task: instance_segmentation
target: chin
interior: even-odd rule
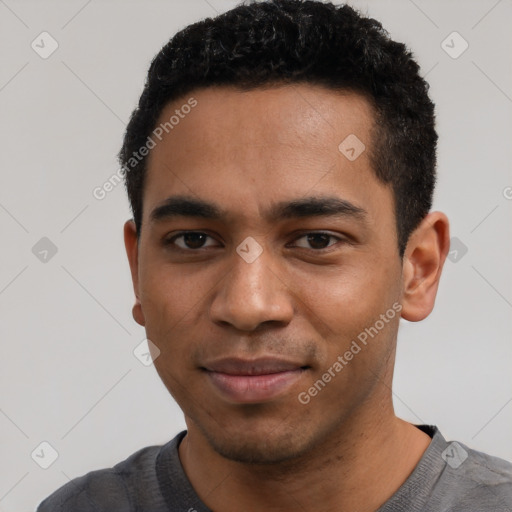
[[[313,439],[309,439],[298,429],[281,424],[267,429],[254,429],[237,427],[231,429],[227,428],[220,432],[216,429],[207,429],[200,427],[203,434],[213,449],[220,455],[229,460],[247,464],[278,464],[296,459],[306,454],[315,443]]]

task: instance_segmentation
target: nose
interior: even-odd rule
[[[284,279],[277,275],[276,265],[271,265],[271,255],[265,250],[258,258],[250,263],[246,261],[235,252],[231,269],[225,277],[219,282],[219,287],[210,307],[210,317],[212,321],[224,325],[228,324],[239,330],[246,331],[254,331],[264,323],[273,322],[285,325],[291,321],[294,310],[290,291]]]

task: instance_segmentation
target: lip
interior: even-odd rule
[[[215,389],[225,399],[238,403],[255,403],[268,401],[274,399],[283,394],[299,380],[308,367],[295,362],[279,359],[266,357],[252,360],[247,360],[231,358],[219,360],[208,364],[203,367]]]

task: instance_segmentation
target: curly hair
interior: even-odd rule
[[[399,254],[402,259],[410,235],[430,210],[436,179],[436,156],[437,134],[435,128],[434,105],[428,95],[429,86],[419,74],[419,67],[409,49],[403,44],[392,40],[379,22],[360,14],[350,6],[312,0],[266,0],[246,2],[214,18],[207,18],[182,29],[160,50],[151,63],[140,100],[129,121],[118,158],[124,172],[125,184],[139,237],[142,221],[142,201],[147,157],[134,159],[132,155],[145,145],[165,105],[199,88],[227,85],[246,90],[275,85],[305,83],[322,86],[334,90],[349,90],[363,95],[373,107],[374,126],[369,154],[372,171],[382,183],[392,185]]]

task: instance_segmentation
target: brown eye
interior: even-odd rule
[[[308,249],[319,250],[325,249],[333,245],[329,243],[332,239],[339,241],[344,241],[339,237],[337,237],[328,233],[320,232],[316,233],[308,233],[301,237],[296,240],[306,239],[306,245],[297,244],[297,246]]]
[[[214,239],[205,233],[199,232],[182,232],[164,241],[164,245],[168,246],[176,244],[180,249],[187,250],[195,250],[200,249],[204,247],[209,247],[204,244],[209,239]],[[180,242],[178,243],[178,239]]]

